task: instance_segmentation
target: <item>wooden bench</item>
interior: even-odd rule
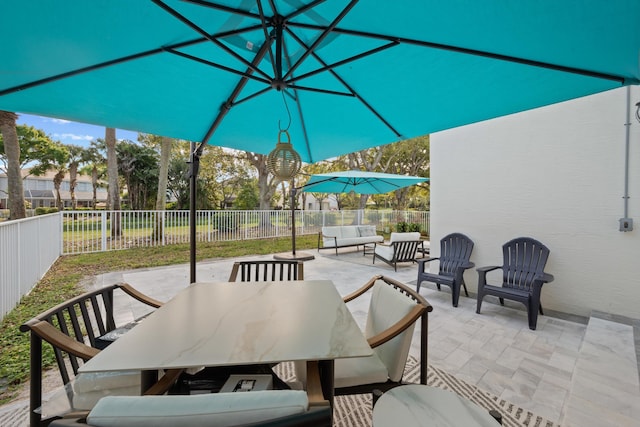
[[[43,348],[43,340],[51,345],[63,383],[67,385],[75,378],[81,365],[100,352],[100,341],[106,334],[117,330],[114,314],[114,298],[119,296],[114,292],[122,292],[152,309],[160,307],[162,303],[141,293],[128,284],[119,283],[86,293],[64,302],[38,315],[20,326],[21,332],[30,332],[30,423],[32,427],[48,424],[51,420],[44,420],[36,410],[42,403],[42,375],[44,367]],[[175,370],[166,375],[145,394],[163,393],[178,376],[181,370]]]

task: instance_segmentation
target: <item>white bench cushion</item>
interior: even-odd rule
[[[142,426],[181,426],[191,427],[210,426],[223,427],[240,425],[302,413],[308,410],[308,399],[305,391],[293,390],[277,390],[228,393],[216,393],[195,395],[146,396],[126,397],[112,396],[101,399],[87,417],[88,423],[99,427]]]
[[[78,374],[72,383],[73,395],[73,408],[76,410],[91,410],[102,397],[109,396],[139,396],[141,389],[141,378],[140,371],[123,371],[119,372],[87,373]]]
[[[376,383],[385,383],[389,378],[388,369],[375,352],[373,355],[368,357],[346,358],[335,360],[334,369],[335,378],[334,383],[337,388]]]

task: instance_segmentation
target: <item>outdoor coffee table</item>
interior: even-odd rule
[[[374,407],[373,416],[373,427],[426,427],[433,426],[444,427],[449,426],[454,427],[465,426],[496,427],[500,424],[490,415],[489,411],[460,396],[453,392],[433,387],[418,384],[400,386],[389,390],[380,397]]]
[[[80,367],[79,372],[97,372],[131,370],[142,370],[144,388],[159,369],[278,363],[284,361],[304,360],[310,362],[318,361],[325,398],[331,401],[333,397],[333,361],[337,358],[368,356],[372,354],[372,350],[332,282],[328,280],[307,280],[291,282],[228,282],[194,283],[180,292],[134,328]]]

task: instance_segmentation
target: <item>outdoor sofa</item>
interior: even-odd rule
[[[376,228],[372,225],[351,225],[347,226],[328,226],[322,227],[322,231],[318,234],[318,250],[334,248],[337,256],[338,248],[363,245],[374,243],[382,243],[385,239],[376,233]]]

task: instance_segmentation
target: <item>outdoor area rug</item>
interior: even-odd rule
[[[427,383],[428,385],[452,391],[488,410],[496,410],[502,414],[502,425],[509,427],[559,427],[559,424],[553,422],[515,405],[454,377],[439,369],[429,365]],[[339,396],[335,397],[334,427],[369,427],[372,423],[372,414],[371,395],[361,395]],[[405,368],[404,381],[410,383],[419,383],[419,366],[416,358],[410,357]],[[285,381],[295,381],[295,375],[292,362],[278,364],[273,370]]]
[[[559,425],[480,389],[456,378],[439,369],[429,366],[428,371],[428,385],[452,391],[488,410],[494,409],[500,412],[503,418],[503,426],[510,427],[559,427]],[[335,400],[334,427],[370,427],[372,423],[372,408],[370,395],[352,395],[350,396],[338,396]],[[28,424],[28,401],[21,401],[0,408],[0,427],[21,427]],[[409,383],[419,383],[419,366],[416,358],[410,357],[407,363],[404,376],[404,380]],[[286,362],[277,365],[274,369],[280,378],[286,381],[295,381],[293,363]]]

